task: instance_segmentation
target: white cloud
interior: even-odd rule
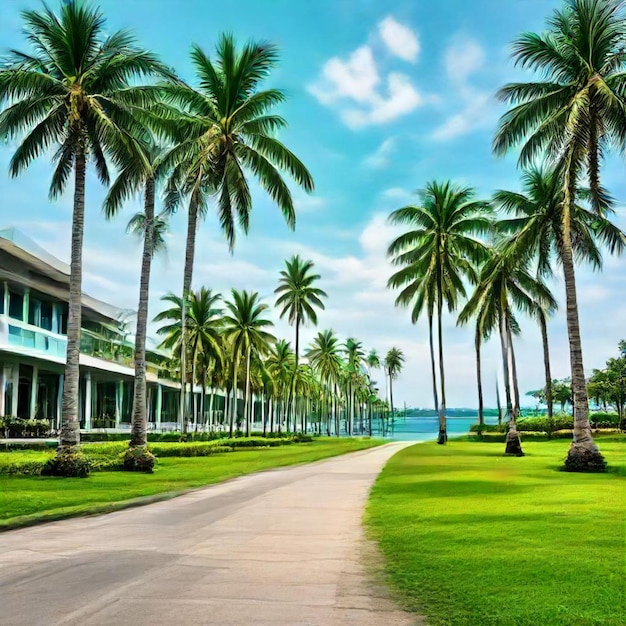
[[[379,23],[379,33],[381,38],[391,53],[404,60],[410,62],[416,62],[420,50],[420,45],[417,36],[413,30],[406,26],[398,22],[393,17],[389,16]]]
[[[444,63],[447,76],[454,91],[453,101],[458,101],[462,103],[461,110],[451,115],[431,133],[432,138],[438,141],[447,141],[490,126],[494,123],[498,116],[498,112],[495,106],[496,101],[491,93],[473,87],[470,80],[476,72],[483,68],[486,58],[485,51],[476,40],[464,38],[457,38],[447,48],[444,55]]]
[[[395,150],[396,144],[397,142],[395,137],[389,137],[382,142],[377,149],[364,160],[364,164],[368,167],[376,169],[382,169],[389,165],[391,155]]]
[[[446,72],[449,78],[454,82],[464,84],[471,75],[483,67],[485,60],[485,54],[484,50],[480,44],[474,40],[470,39],[456,41],[447,48],[444,58]]]
[[[432,136],[434,139],[442,141],[449,140],[489,126],[494,122],[498,114],[493,106],[494,102],[492,94],[470,90],[466,90],[464,99],[465,103],[464,109],[450,117],[433,131]]]
[[[336,106],[343,121],[351,128],[385,124],[411,112],[423,104],[426,100],[406,75],[395,71],[381,77],[372,47],[368,44],[355,49],[345,60],[335,56],[326,62],[318,79],[308,87],[309,92],[324,106]],[[389,36],[390,28],[388,21],[383,31]],[[405,30],[405,27],[392,20],[391,28],[395,28],[394,24]],[[412,55],[416,57],[417,51],[409,46]]]

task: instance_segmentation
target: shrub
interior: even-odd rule
[[[311,435],[303,433],[296,433],[292,438],[293,442],[298,443],[308,443],[313,441],[313,437]]]
[[[89,475],[90,468],[89,461],[82,451],[77,447],[67,447],[45,463],[41,470],[41,475],[46,476],[55,476],[85,478]]]
[[[153,471],[156,460],[155,456],[150,451],[147,446],[136,446],[134,447],[129,447],[124,454],[123,459],[123,469],[127,471],[149,473],[153,473]]]
[[[590,413],[589,418],[591,424],[593,428],[617,428],[620,424],[619,416],[617,413],[599,412],[593,412],[595,413]]]
[[[233,448],[230,446],[221,445],[221,442],[217,443],[205,442],[194,442],[190,443],[167,443],[163,445],[155,444],[151,446],[151,449],[157,457],[189,457],[208,456],[220,453],[228,452],[232,452]]]
[[[38,419],[26,419],[10,416],[4,416],[0,421],[0,428],[4,430],[6,436],[10,438],[23,437],[43,437],[48,435],[50,431],[50,424],[48,420]]]
[[[502,433],[506,432],[507,428],[506,423],[500,424],[484,424],[482,425],[478,424],[474,424],[470,426],[470,432],[474,432],[478,433],[483,432],[497,432]]]

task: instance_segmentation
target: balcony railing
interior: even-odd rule
[[[0,324],[0,334],[4,342],[11,346],[18,346],[28,350],[32,350],[52,356],[61,358],[65,357],[67,344],[66,338],[56,334],[16,320],[9,319],[8,323]]]

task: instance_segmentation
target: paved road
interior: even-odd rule
[[[382,587],[365,574],[364,557],[373,550],[363,537],[360,519],[369,489],[386,460],[407,443],[396,443],[308,465],[255,474],[184,495],[176,499],[96,517],[68,520],[0,534],[0,625],[5,626],[171,626],[213,625],[234,626],[410,626],[416,619],[396,609],[386,596]]]

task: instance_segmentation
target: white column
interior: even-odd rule
[[[84,418],[84,426],[85,430],[91,430],[92,426],[92,383],[91,374],[88,370],[85,375],[85,395]]]
[[[9,314],[9,289],[8,284],[5,280],[4,285],[3,297],[4,299],[4,315],[8,316]]]
[[[64,381],[64,374],[60,374],[59,377],[58,389],[57,402],[57,409],[56,424],[57,430],[60,426],[62,415],[62,400]]]
[[[6,378],[6,373],[3,364],[0,364],[0,418],[6,414],[5,409],[5,400]]]
[[[36,415],[37,403],[38,375],[38,367],[34,364],[33,368],[31,384],[30,402],[29,413],[30,419],[35,419]]]
[[[13,365],[12,393],[12,408],[11,412],[13,416],[17,416],[18,404],[18,398],[19,376],[19,364],[17,363]]]
[[[25,287],[23,297],[23,306],[22,321],[28,324],[29,314],[29,294],[30,292],[28,288]]]
[[[119,429],[121,418],[121,412],[123,393],[123,381],[116,381],[116,392],[115,415],[115,427]]]
[[[155,412],[155,426],[159,428],[161,424],[162,402],[162,386],[157,382],[157,392]]]

